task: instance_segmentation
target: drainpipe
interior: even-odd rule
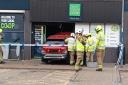
[[[123,65],[125,60],[124,61],[125,54],[124,53],[125,49],[124,42],[124,0],[122,0],[122,14],[121,27],[121,44],[123,45],[122,54],[122,58],[120,62],[121,65]]]

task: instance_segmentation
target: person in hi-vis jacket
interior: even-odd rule
[[[96,34],[96,53],[97,59],[98,69],[97,67],[96,71],[102,71],[103,69],[103,62],[105,54],[105,35],[103,31],[103,27],[100,25],[99,25],[95,28]]]
[[[1,43],[0,48],[0,64],[4,64],[5,62],[3,60],[3,52],[2,48],[3,38],[3,33],[1,32],[3,32],[1,28],[0,31],[0,45]]]
[[[85,36],[87,36],[86,45],[86,50],[85,48],[86,52],[86,62],[93,62],[93,58],[95,50],[95,46],[96,48],[95,43],[95,42],[91,34],[92,33],[89,33]]]
[[[73,65],[75,62],[75,57],[74,59],[75,55],[75,34],[73,33],[71,33],[69,38],[65,39],[65,43],[69,44],[68,45],[68,50],[70,58],[70,65]]]

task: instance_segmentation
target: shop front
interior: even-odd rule
[[[32,44],[41,44],[42,45],[46,43],[47,39],[48,36],[53,35],[60,32],[74,32],[75,27],[75,23],[71,23],[61,22],[51,22],[53,23],[49,22],[44,22],[46,23],[33,23],[32,34]],[[34,46],[36,47],[32,47],[32,56],[33,54],[32,58],[41,58],[42,56],[42,52],[41,54],[42,48],[42,46]]]
[[[4,55],[4,59],[19,59],[17,58],[23,59],[24,57],[24,52],[25,48],[22,46],[20,46],[20,49],[19,46],[16,44],[24,44],[25,42],[25,32],[27,25],[28,24],[24,24],[28,22],[26,17],[29,16],[25,13],[29,10],[29,1],[27,0],[1,0],[0,3],[0,29],[4,30],[3,31],[3,44],[6,44],[1,47],[3,47]],[[20,55],[19,52],[18,54],[16,50],[18,50],[19,48]]]
[[[75,32],[76,30],[81,29],[83,30],[83,33],[87,33],[91,32],[95,38],[95,30],[94,30],[97,25],[102,25],[104,29],[104,33],[106,34],[106,49],[105,62],[116,62],[118,57],[118,46],[120,42],[121,23],[122,9],[122,1],[120,0],[97,0],[60,0],[46,0],[31,0],[30,11],[31,9],[30,13],[33,27],[38,25],[42,25],[46,32],[46,34],[43,38],[45,41],[48,35],[50,35],[54,34],[54,33],[62,31],[62,27],[63,29],[63,31]],[[34,28],[35,30],[37,29],[35,28]]]

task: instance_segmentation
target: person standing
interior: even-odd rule
[[[0,29],[0,45],[1,43],[0,48],[0,64],[4,64],[5,62],[3,60],[3,52],[2,48],[3,38],[2,29]]]
[[[65,43],[69,44],[68,45],[68,51],[70,58],[70,65],[73,65],[75,62],[74,55],[75,57],[75,34],[73,33],[71,33],[69,38],[65,39]]]
[[[86,62],[93,62],[93,58],[95,49],[95,42],[91,34],[92,33],[89,33],[85,36],[87,36],[86,45]]]
[[[83,34],[84,44],[84,59],[86,58],[86,44],[87,38],[87,34]],[[84,61],[84,64],[87,65],[87,61],[86,63],[85,60]]]
[[[105,35],[103,31],[103,29],[101,25],[98,25],[95,29],[97,35],[96,36],[96,53],[97,59],[98,69],[97,67],[96,71],[102,71],[103,69],[103,62],[105,54]]]
[[[83,64],[84,50],[84,40],[82,36],[82,31],[78,31],[76,35],[76,52],[77,58],[75,66],[75,70],[78,71],[80,70],[81,62]]]

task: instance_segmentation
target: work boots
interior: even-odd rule
[[[0,64],[5,64],[5,62],[4,61],[0,61]]]
[[[98,68],[98,69],[95,70],[97,71],[103,71],[103,69],[102,68]]]
[[[82,69],[79,65],[75,65],[75,71],[77,72]]]
[[[99,64],[101,65],[98,65],[98,69],[95,70],[97,71],[103,71],[103,65]]]
[[[74,61],[70,61],[70,65],[74,65],[75,62]]]
[[[84,64],[83,59],[80,63],[81,66],[85,65]]]

